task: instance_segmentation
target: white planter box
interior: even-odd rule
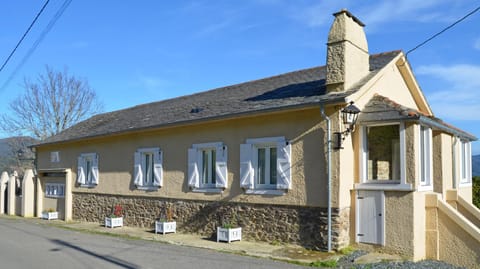
[[[123,225],[123,217],[112,217],[114,218],[109,217],[105,217],[105,227],[113,228],[118,227],[122,227]]]
[[[42,212],[42,219],[50,220],[57,219],[58,219],[58,212]]]
[[[241,239],[242,233],[242,229],[241,227],[237,228],[227,228],[217,227],[217,242],[221,241],[225,241],[229,243],[232,241],[240,241]]]
[[[156,221],[155,224],[155,233],[163,233],[161,234],[170,233],[176,233],[176,222],[174,221],[170,222]]]

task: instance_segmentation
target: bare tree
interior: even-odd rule
[[[63,72],[55,71],[47,65],[44,74],[39,74],[37,80],[34,82],[26,78],[23,85],[25,92],[10,103],[9,106],[10,113],[0,115],[0,127],[3,131],[12,135],[29,135],[37,139],[42,140],[50,136],[57,134],[84,119],[102,111],[102,105],[98,100],[96,93],[90,87],[85,79],[80,79],[69,75],[66,68]]]

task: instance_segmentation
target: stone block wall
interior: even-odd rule
[[[245,239],[272,242],[281,242],[298,244],[308,248],[324,250],[327,248],[327,208],[240,203],[168,199],[157,197],[116,196],[112,195],[79,193],[73,193],[73,219],[81,221],[104,223],[104,217],[112,213],[114,206],[118,204],[123,207],[124,215],[124,225],[140,227],[153,230],[155,220],[165,214],[166,208],[171,208],[173,212],[173,217],[177,223],[177,232],[193,233],[214,238],[216,233],[216,227],[228,222],[242,227],[242,234]],[[343,247],[349,244],[348,229],[349,210],[332,209],[332,216],[332,245],[334,249]]]

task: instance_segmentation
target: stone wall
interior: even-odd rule
[[[256,240],[270,242],[281,242],[298,244],[309,248],[325,250],[327,246],[327,209],[315,207],[287,206],[256,204],[183,200],[147,197],[118,196],[99,194],[73,193],[73,220],[104,223],[104,217],[112,213],[114,206],[118,204],[124,208],[124,225],[129,226],[135,226],[154,230],[154,221],[164,214],[167,207],[173,210],[173,217],[177,223],[178,232],[193,233],[214,238],[216,227],[228,222],[236,224],[242,228],[243,237],[248,240]],[[342,210],[340,214],[338,209],[332,209],[333,220],[332,245],[334,249],[343,247],[349,243],[348,234],[348,228],[349,210]]]

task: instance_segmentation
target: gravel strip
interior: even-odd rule
[[[433,260],[425,260],[417,262],[406,261],[398,262],[383,262],[368,264],[355,264],[354,261],[358,258],[362,256],[367,254],[368,252],[360,250],[357,250],[348,255],[343,257],[338,260],[337,264],[337,268],[354,269],[352,268],[359,269],[409,269],[459,269],[465,267],[458,267],[441,261]]]

